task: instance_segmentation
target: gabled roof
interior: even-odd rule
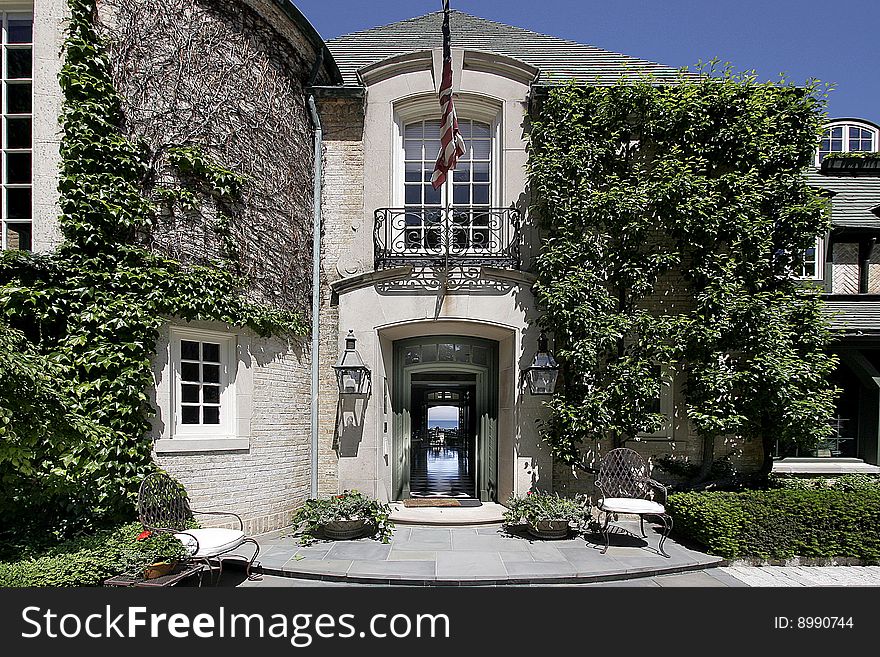
[[[880,217],[877,213],[877,208],[880,203],[880,177],[825,176],[814,169],[807,172],[807,180],[811,186],[834,192],[832,203],[832,223],[836,226],[855,228],[880,228]]]
[[[451,11],[451,39],[453,47],[494,53],[522,61],[541,70],[538,84],[556,84],[571,80],[588,84],[612,85],[622,77],[635,78],[650,73],[660,82],[673,82],[679,77],[678,69],[587,45],[507,25],[456,11]],[[442,47],[442,27],[443,12],[435,12],[423,16],[342,36],[328,41],[328,46],[341,70],[346,85],[359,85],[358,70],[388,58],[406,53]]]

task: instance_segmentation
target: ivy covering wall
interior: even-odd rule
[[[703,441],[703,478],[710,472],[716,438],[762,441],[766,470],[775,440],[810,446],[828,435],[835,393],[826,381],[837,361],[826,349],[832,336],[820,296],[794,279],[798,255],[829,228],[825,200],[806,184],[802,173],[812,161],[824,117],[822,92],[815,84],[759,83],[753,76],[707,70],[711,74],[660,87],[649,80],[603,88],[568,86],[549,91],[534,121],[531,142],[530,179],[535,208],[546,235],[537,262],[537,300],[545,312],[542,325],[554,334],[565,383],[549,404],[551,416],[543,431],[556,457],[589,468],[600,448],[632,444],[639,436],[659,430],[666,420],[654,405],[666,380],[684,379],[686,416]]]
[[[166,149],[167,166],[178,172],[173,186],[161,186],[150,173],[155,152],[125,136],[121,100],[113,85],[109,58],[95,30],[95,0],[69,0],[71,13],[60,80],[63,96],[60,190],[62,245],[52,254],[5,252],[0,257],[0,418],[0,534],[13,527],[19,533],[30,527],[82,528],[130,516],[139,480],[152,469],[148,393],[153,384],[151,364],[160,325],[170,317],[213,320],[250,328],[258,334],[304,334],[307,330],[299,314],[249,303],[242,293],[246,284],[226,259],[204,266],[186,265],[138,246],[139,238],[170,207],[189,207],[201,202],[234,203],[244,181],[242,177],[207,158],[198,144],[184,143]]]

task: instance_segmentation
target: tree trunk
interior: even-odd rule
[[[715,436],[703,436],[702,461],[698,472],[690,483],[693,484],[698,484],[706,481],[709,477],[714,463],[715,449]]]

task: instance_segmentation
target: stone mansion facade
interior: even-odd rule
[[[384,500],[445,494],[500,502],[534,488],[562,491],[588,489],[590,484],[554,462],[535,425],[543,416],[542,398],[529,393],[521,374],[536,355],[539,340],[530,269],[538,244],[526,177],[529,118],[536,88],[566,81],[603,85],[650,72],[659,83],[676,79],[678,71],[665,66],[456,12],[452,13],[454,93],[467,153],[443,188],[435,191],[429,182],[439,144],[440,12],[325,41],[290,0],[99,0],[97,18],[126,114],[126,130],[156,148],[175,143],[196,143],[247,180],[244,208],[233,227],[253,297],[311,314],[313,223],[320,219],[320,280],[317,321],[318,354],[307,340],[262,339],[240,327],[167,319],[156,353],[153,433],[155,460],[185,485],[196,504],[241,513],[253,533],[283,527],[304,498],[354,489]],[[831,192],[834,229],[805,255],[803,276],[824,285],[842,335],[838,440],[817,453],[781,459],[791,467],[863,470],[880,463],[880,276],[880,254],[873,247],[880,230],[880,177],[838,174],[821,165],[822,153],[808,175],[812,184]],[[0,0],[3,41],[3,161],[2,247],[47,251],[57,245],[60,73],[65,1],[34,0],[32,4]],[[679,454],[699,462],[702,445],[684,417],[680,380],[669,380],[658,402],[669,424],[635,446],[647,456]],[[220,246],[203,224],[167,220],[147,236],[149,246],[185,261],[208,261]],[[830,123],[824,151],[880,151],[880,127],[865,120],[844,119]],[[334,367],[350,339],[371,376],[364,394],[340,395]],[[760,445],[741,444],[732,449],[735,466],[746,470],[760,465]],[[209,117],[193,115],[192,107],[212,107]]]

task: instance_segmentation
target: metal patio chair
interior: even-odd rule
[[[261,575],[255,575],[251,572],[260,551],[259,543],[244,533],[242,518],[236,514],[229,512],[195,511],[190,508],[187,494],[183,486],[163,472],[156,472],[145,477],[140,486],[138,496],[138,517],[145,530],[172,534],[183,543],[189,553],[188,561],[199,562],[207,566],[213,578],[215,562],[219,571],[218,580],[222,573],[222,557],[247,543],[254,546],[254,554],[247,562],[246,573],[249,580],[259,579]],[[240,529],[212,528],[193,529],[189,527],[196,516],[230,516],[237,519]]]
[[[605,554],[609,547],[609,524],[612,515],[627,514],[639,516],[642,538],[647,538],[644,528],[644,516],[658,517],[663,526],[663,531],[658,548],[660,555],[669,558],[663,547],[673,525],[672,517],[666,513],[665,505],[667,493],[666,486],[650,478],[647,464],[637,452],[628,448],[617,448],[608,452],[600,461],[599,472],[595,484],[602,494],[598,504],[598,509],[605,514],[602,531],[605,541],[605,547],[600,553]],[[655,492],[660,494],[663,504],[653,499]]]

